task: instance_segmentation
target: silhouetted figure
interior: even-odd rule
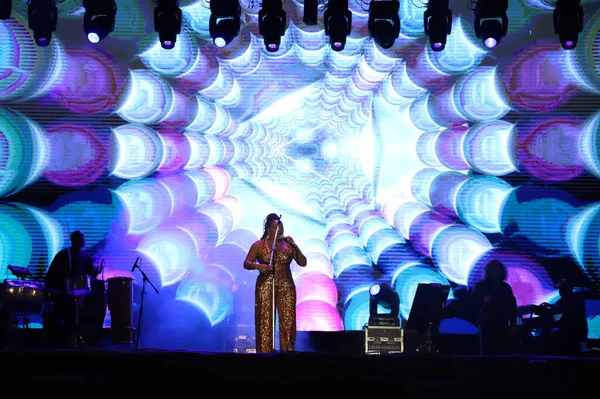
[[[567,279],[561,279],[556,286],[559,290],[560,298],[552,308],[553,313],[560,317],[556,324],[558,328],[551,333],[551,349],[553,353],[569,356],[580,354],[581,349],[581,343],[586,342],[588,334],[588,328],[585,304],[585,299],[578,294],[574,292],[572,284]]]
[[[499,260],[493,260],[486,265],[484,279],[476,284],[473,295],[473,302],[479,328],[481,348],[481,353],[485,355],[502,354],[509,353],[511,336],[516,333],[516,299],[510,285],[505,282],[507,275],[506,267]]]
[[[97,277],[98,273],[89,254],[83,250],[85,246],[85,237],[81,231],[75,231],[70,234],[71,246],[63,249],[56,254],[49,267],[45,279],[45,283],[47,302],[52,304],[44,314],[43,327],[50,345],[55,346],[64,346],[75,326],[76,304],[74,298],[67,295],[67,279],[83,274],[89,275],[92,279]]]

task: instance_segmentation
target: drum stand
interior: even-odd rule
[[[75,303],[75,311],[74,330],[71,334],[69,342],[69,348],[72,349],[84,347],[85,343],[80,331],[79,313],[81,304],[83,299],[84,298],[80,296],[76,296],[74,299]]]

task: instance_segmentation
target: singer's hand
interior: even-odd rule
[[[255,267],[257,271],[258,269],[260,273],[265,274],[269,272],[269,265],[263,264],[257,264]]]
[[[284,237],[284,241],[289,245],[294,248],[296,248],[297,247],[292,237],[290,236],[286,236],[288,237]]]

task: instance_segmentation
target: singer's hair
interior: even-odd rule
[[[486,264],[484,273],[485,275],[485,279],[492,279],[497,278],[502,281],[504,281],[507,279],[508,275],[506,266],[500,261],[496,259],[492,259],[489,263]]]
[[[269,224],[270,226],[271,221],[276,220],[280,221],[281,225],[280,216],[274,213],[270,213],[265,219],[264,222],[263,235],[261,238],[261,240],[267,239],[266,238],[268,234]]]

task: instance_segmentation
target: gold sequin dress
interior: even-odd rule
[[[273,257],[273,262],[275,273],[275,300],[279,322],[280,351],[294,351],[296,336],[296,287],[291,272],[290,265],[293,258],[293,250],[288,246],[282,243],[282,249],[276,251]],[[260,273],[257,279],[255,289],[255,320],[257,352],[271,352],[273,348],[272,339],[272,293],[273,271],[267,273]],[[261,264],[270,264],[271,249],[265,239],[259,247],[257,258]]]

